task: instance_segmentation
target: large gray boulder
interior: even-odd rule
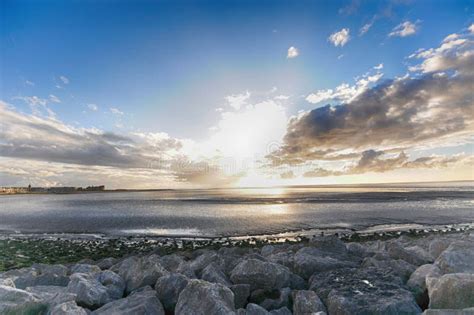
[[[96,277],[101,284],[105,286],[108,294],[111,299],[118,299],[122,298],[125,290],[125,281],[117,274],[109,270],[106,270],[96,274]]]
[[[180,294],[178,300],[175,310],[175,315],[218,315],[235,314],[234,299],[234,295],[230,289],[220,284],[211,283],[201,280],[190,280],[188,284]]]
[[[158,297],[163,304],[165,310],[172,312],[174,311],[179,296],[182,290],[187,286],[189,279],[183,275],[178,273],[171,273],[159,278],[158,279],[155,285],[155,289]]]
[[[314,291],[306,290],[300,290],[292,292],[293,302],[293,315],[302,315],[311,314],[319,312],[327,312],[326,307],[318,296]]]
[[[436,265],[432,264],[426,264],[419,267],[413,272],[408,281],[407,285],[413,293],[417,302],[421,307],[426,308],[429,302],[428,294],[426,284],[426,279],[429,277],[437,277],[441,276],[441,271]]]
[[[65,291],[65,287],[59,286],[36,286],[34,287],[26,287],[26,291],[31,293],[41,300],[41,301],[49,306],[49,308],[56,306],[56,305],[68,302],[74,302],[76,298],[76,295]]]
[[[259,289],[279,289],[290,285],[291,273],[288,268],[274,263],[261,261],[257,259],[247,259],[242,261],[232,270],[230,278],[234,284],[248,284],[251,286],[251,290]]]
[[[416,251],[421,251],[423,250],[417,247],[411,250],[406,249],[399,241],[393,241],[386,244],[386,249],[388,254],[391,258],[396,260],[400,259],[405,261],[413,265],[418,266],[432,262],[432,259],[425,256],[430,255],[425,252],[421,255]]]
[[[101,259],[97,264],[97,266],[103,270],[105,270],[109,269],[114,265],[117,263],[117,259],[112,257],[108,257],[108,258]]]
[[[244,308],[247,303],[248,299],[250,295],[250,285],[248,284],[238,284],[230,286],[230,288],[234,294],[234,300],[236,309],[243,308]]]
[[[129,293],[141,287],[148,286],[154,286],[158,278],[159,278],[169,273],[159,262],[159,256],[155,255],[149,255],[151,256],[140,257],[132,256],[122,261],[117,269],[117,273],[125,280],[126,286],[126,292]]]
[[[49,315],[86,315],[90,314],[83,308],[78,306],[75,301],[68,301],[70,302],[65,302],[57,305],[51,308],[48,314]]]
[[[162,266],[167,270],[174,273],[180,264],[185,262],[183,258],[183,257],[180,256],[175,254],[169,254],[171,255],[166,255],[159,258],[159,261]]]
[[[474,308],[468,308],[464,309],[427,309],[421,314],[424,315],[474,315]]]
[[[91,315],[118,315],[116,314],[125,315],[164,315],[165,313],[163,307],[154,290],[150,287],[144,287],[128,296],[128,297],[113,301],[106,304],[98,309],[93,311]]]
[[[1,274],[0,278],[5,279],[11,279],[15,284],[15,288],[24,289],[27,287],[42,285],[67,286],[69,281],[68,272],[68,268],[62,265],[34,264],[32,267],[13,270],[8,271]]]
[[[29,292],[9,286],[0,285],[0,314],[10,315],[23,314],[41,314],[47,310],[48,305]]]
[[[268,315],[269,313],[266,309],[258,305],[253,303],[249,303],[246,307],[245,312],[246,315]]]
[[[283,288],[279,290],[278,291],[278,296],[274,298],[266,298],[261,302],[258,304],[267,310],[272,310],[281,309],[279,308],[290,306],[291,293],[291,289],[289,288]]]
[[[441,253],[437,259],[436,258],[435,264],[440,268],[443,273],[474,273],[474,242],[453,242],[447,249]]]
[[[71,274],[76,273],[91,273],[100,272],[101,270],[101,268],[100,267],[96,265],[86,264],[75,264],[75,265],[71,267]]]
[[[217,253],[213,251],[209,251],[202,254],[197,257],[193,260],[188,263],[189,268],[197,275],[200,276],[203,269],[213,262],[218,260],[219,257]]]
[[[78,305],[87,307],[88,308],[96,308],[101,306],[111,301],[112,299],[109,295],[106,287],[100,283],[96,276],[92,274],[77,273],[70,276],[71,280],[68,285],[67,292],[72,293],[76,295],[76,301]]]
[[[313,275],[310,280],[310,289],[314,290],[322,300],[326,306],[329,314],[378,314],[382,315],[411,314],[418,314],[422,312],[417,304],[411,292],[406,289],[403,285],[401,279],[389,271],[369,267],[367,268],[350,268],[334,270],[323,273],[318,273]]]
[[[412,273],[416,270],[416,266],[413,265],[401,259],[392,259],[388,258],[384,260],[382,255],[381,259],[377,259],[374,257],[365,258],[361,266],[363,268],[371,267],[375,267],[379,269],[383,269],[391,271],[392,273],[401,278],[404,282],[408,281],[408,280]]]
[[[435,259],[437,259],[442,252],[448,248],[452,241],[444,239],[436,238],[429,243],[428,251],[431,256]]]
[[[322,251],[319,249],[311,247],[305,247],[297,251],[294,257],[294,271],[299,275],[305,279],[307,279],[316,272],[322,272],[335,269],[350,267],[356,267],[358,263],[347,261],[342,261],[338,259],[332,257],[328,255],[328,252]],[[345,252],[345,246],[344,249]]]
[[[230,287],[232,284],[224,273],[221,271],[219,267],[217,267],[215,263],[211,263],[201,271],[201,279],[209,282],[218,283]]]
[[[429,307],[435,309],[458,309],[474,307],[474,274],[462,273],[456,273],[452,274],[446,274],[439,278],[429,277],[426,282],[429,296]]]

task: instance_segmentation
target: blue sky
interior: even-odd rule
[[[254,105],[279,95],[286,117],[309,111],[329,103],[338,104],[349,99],[325,99],[321,102],[309,102],[307,96],[344,84],[354,85],[365,74],[375,75],[383,72],[383,77],[375,78],[371,86],[407,73],[419,61],[407,58],[419,49],[438,47],[447,35],[466,33],[474,20],[474,7],[471,1],[362,1],[49,1],[2,1],[0,38],[1,44],[1,83],[0,98],[18,113],[52,117],[63,124],[81,129],[94,129],[125,136],[136,133],[165,133],[174,138],[206,143],[223,119],[229,96],[249,93],[248,103]],[[472,153],[472,146],[464,142],[456,149],[443,147],[442,152],[455,153]],[[348,32],[338,47],[329,39],[331,35],[344,30]],[[294,58],[287,58],[290,46],[299,51]],[[193,155],[193,162],[207,152]],[[373,69],[382,63],[384,68]],[[364,25],[368,30],[361,34]],[[413,156],[423,155],[416,151]]]

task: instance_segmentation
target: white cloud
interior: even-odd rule
[[[240,94],[230,95],[225,97],[225,98],[229,105],[230,106],[236,110],[239,110],[242,106],[246,104],[247,101],[250,97],[250,92],[248,91],[245,92]]]
[[[287,57],[288,59],[295,58],[298,56],[299,56],[299,51],[296,47],[292,46],[288,48]]]
[[[95,111],[99,110],[98,109],[98,106],[95,104],[88,104],[87,106],[90,110]]]
[[[474,33],[474,23],[470,25],[468,29],[473,35]]]
[[[17,96],[12,98],[16,100],[21,100],[31,106],[36,106],[41,105],[39,106],[44,106],[48,103],[47,99],[40,98],[36,96]]]
[[[350,32],[349,28],[344,28],[337,32],[336,32],[330,35],[328,39],[330,42],[334,44],[335,47],[340,46],[342,47],[349,41],[350,37]]]
[[[284,95],[278,95],[274,97],[274,99],[279,100],[286,100],[290,98],[290,96]]]
[[[395,36],[402,37],[410,36],[416,34],[419,28],[417,24],[419,22],[413,23],[409,21],[406,21],[396,26],[389,35],[391,37]]]
[[[116,115],[124,115],[124,112],[119,110],[119,109],[112,107],[110,108],[110,112]]]
[[[342,83],[334,89],[319,90],[314,93],[309,94],[306,98],[307,101],[314,104],[319,103],[324,101],[335,100],[346,102],[351,102],[369,88],[371,84],[375,83],[381,79],[383,75],[380,71],[383,67],[382,63],[379,65],[372,68],[378,71],[375,73],[368,72],[358,79],[354,85],[350,85],[346,83]]]
[[[56,96],[52,94],[49,95],[49,100],[52,102],[57,103],[61,103],[61,100]]]
[[[60,76],[59,78],[63,83],[64,84],[69,84],[70,80],[65,76],[61,75],[63,76]]]
[[[26,79],[25,84],[32,86],[35,86],[35,83],[29,80],[27,80]]]
[[[360,28],[359,32],[359,36],[361,36],[368,32],[372,26],[374,22],[372,21],[368,23],[367,23]]]
[[[337,58],[339,60],[343,58],[344,56],[344,54],[340,54]]]

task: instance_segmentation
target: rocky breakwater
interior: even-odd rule
[[[174,314],[263,314],[421,314],[474,314],[474,233],[453,234],[433,234],[421,237],[404,236],[383,241],[343,242],[336,237],[321,237],[295,244],[266,245],[260,248],[224,247],[217,250],[203,249],[184,251],[162,256],[156,254],[125,257],[121,259],[107,258],[100,261],[86,261],[68,266],[36,264],[30,267],[0,273],[0,314]]]

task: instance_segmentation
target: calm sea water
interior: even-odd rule
[[[140,192],[123,192],[59,195],[22,195],[0,196],[0,230],[5,233],[15,232],[20,233],[99,233],[111,235],[200,236],[239,236],[261,234],[271,234],[308,229],[343,228],[359,230],[374,226],[384,225],[389,227],[407,224],[438,225],[474,222],[474,184],[463,182],[446,184],[357,186],[349,187],[321,187],[242,189],[183,190]]]

